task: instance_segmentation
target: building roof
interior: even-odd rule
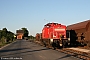
[[[90,21],[90,20],[86,20],[88,21],[85,21],[78,23],[67,26],[67,30],[71,30],[72,28],[72,30],[79,29],[86,28],[87,25]]]
[[[24,31],[22,30],[16,30],[16,33],[24,33]]]

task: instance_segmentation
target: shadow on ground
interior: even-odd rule
[[[21,50],[27,49],[29,48],[19,48],[15,49],[10,49],[4,50],[0,50],[0,53],[7,52],[9,52]]]
[[[55,60],[61,60],[65,58],[71,57],[71,55],[67,54],[69,55],[66,55]]]
[[[2,50],[2,51],[0,51],[0,54],[2,52],[3,53],[3,52],[12,52],[12,53],[9,54],[5,54],[4,55],[2,54],[2,55],[0,55],[0,56],[16,56],[16,55],[24,55],[25,54],[25,55],[31,55],[31,53],[30,54],[28,54],[29,52],[39,52],[39,51],[49,50],[49,48],[37,49],[37,50],[31,50],[29,49],[30,51],[27,51],[26,48],[22,48],[22,49],[11,49],[11,50]],[[17,51],[13,53],[12,51]],[[22,50],[22,51],[19,51]],[[23,51],[23,52],[22,52]]]

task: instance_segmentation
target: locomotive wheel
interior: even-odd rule
[[[55,50],[56,50],[56,47],[52,48]]]
[[[47,44],[43,43],[44,47],[46,47],[46,45]]]
[[[44,43],[44,47],[46,47],[46,44],[44,40],[43,45]]]
[[[55,50],[56,48],[56,43],[54,41],[52,44],[53,49]]]

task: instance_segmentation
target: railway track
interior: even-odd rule
[[[72,56],[76,57],[83,60],[90,60],[90,53],[87,53],[75,50],[64,48],[62,49],[56,49],[56,50],[66,54],[68,54]]]
[[[56,48],[57,51],[67,54],[71,56],[73,56],[80,59],[85,60],[90,60],[90,53],[82,52],[77,50],[69,49],[65,48],[59,49]],[[42,46],[45,46],[41,44],[37,42],[36,43]],[[52,49],[54,48],[50,47],[46,46],[48,48]]]

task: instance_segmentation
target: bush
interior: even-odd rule
[[[0,45],[8,43],[12,41],[13,41],[14,37],[14,32],[13,34],[10,30],[9,32],[6,28],[2,28],[4,29],[0,30],[0,43],[1,41]]]

